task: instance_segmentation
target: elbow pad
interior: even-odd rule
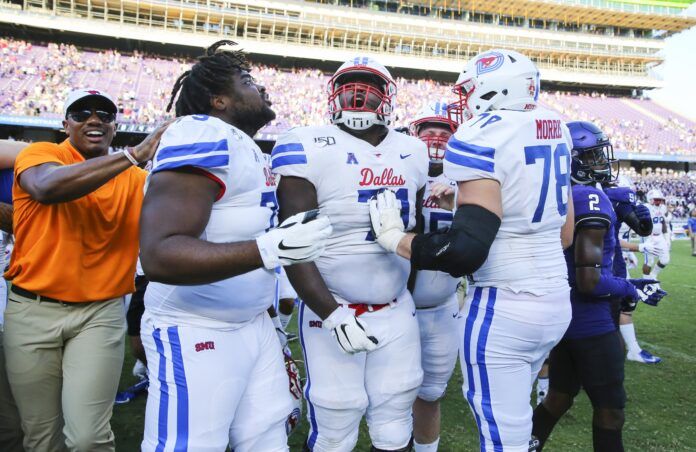
[[[413,238],[411,253],[411,265],[418,270],[437,270],[445,272],[455,277],[471,274],[481,267],[487,258],[489,250],[496,236],[502,220],[495,214],[484,208],[476,205],[462,205],[456,210],[451,227],[426,234],[420,234]]]
[[[610,275],[606,274],[602,274],[596,285],[592,291],[592,295],[600,297],[614,297],[619,298],[630,297],[632,300],[638,297],[636,289],[628,280]]]

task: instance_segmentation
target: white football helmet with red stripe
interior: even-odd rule
[[[394,100],[396,93],[396,85],[386,67],[370,57],[355,57],[342,64],[328,83],[328,101],[332,124],[343,124],[353,130],[364,130],[374,125],[389,125],[391,121],[391,115],[394,109]]]
[[[447,143],[451,135],[459,125],[449,117],[448,112],[449,103],[443,100],[437,102],[433,102],[427,105],[422,109],[417,117],[409,125],[409,133],[418,138],[426,144],[428,148],[428,154],[431,162],[441,163],[445,152]]]
[[[480,54],[471,59],[460,74],[452,91],[459,96],[459,100],[448,109],[451,118],[460,124],[473,117],[490,110],[506,109],[511,110],[525,110],[534,109],[538,98],[540,78],[538,69],[528,57],[516,51],[500,49],[494,49]]]

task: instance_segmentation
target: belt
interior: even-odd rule
[[[355,318],[367,312],[375,312],[380,310],[393,304],[398,300],[394,298],[391,303],[379,304],[374,304],[356,303],[348,304],[347,306],[355,311]]]
[[[90,302],[71,302],[55,299],[50,297],[42,296],[25,289],[13,284],[10,290],[17,295],[27,298],[31,299],[38,302],[47,302],[63,304],[76,305],[82,305]]]

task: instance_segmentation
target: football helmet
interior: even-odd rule
[[[620,174],[617,179],[617,186],[620,187],[628,188],[635,192],[636,190],[635,184],[633,182],[629,176],[622,174]]]
[[[355,57],[342,64],[329,81],[327,86],[329,111],[333,125],[343,124],[347,127],[354,130],[364,130],[374,125],[389,125],[391,121],[391,115],[394,109],[394,100],[397,91],[395,83],[386,67],[370,57]]]
[[[528,110],[536,108],[536,102],[538,98],[540,81],[539,72],[534,63],[526,56],[516,51],[500,49],[494,49],[477,55],[469,61],[459,76],[453,88],[453,92],[458,96],[458,100],[448,110],[451,119],[460,124],[489,110],[507,109],[512,110]]]
[[[420,139],[427,145],[429,158],[431,162],[440,163],[444,157],[447,143],[449,138],[456,129],[458,124],[448,117],[447,111],[449,104],[443,101],[438,101],[426,105],[409,125],[409,131],[411,135]],[[427,130],[431,125],[440,126],[435,130],[431,129]]]
[[[660,189],[653,188],[647,192],[646,197],[649,203],[658,206],[665,203],[665,197]]]
[[[618,173],[618,162],[613,155],[613,147],[607,136],[593,123],[585,121],[574,121],[566,124],[570,132],[573,142],[573,147],[571,151],[571,178],[575,183],[584,184],[613,182]],[[614,165],[617,170],[611,170]]]

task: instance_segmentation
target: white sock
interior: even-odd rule
[[[282,326],[284,330],[287,330],[287,326],[289,323],[292,317],[292,313],[288,314],[284,314],[280,312],[278,312],[278,316],[280,320]]]
[[[650,275],[653,279],[657,279],[657,277],[659,274],[663,269],[663,268],[656,264],[653,268]]]
[[[437,452],[440,438],[438,437],[434,442],[427,444],[421,444],[414,440],[414,452]]]
[[[549,378],[547,377],[539,377],[537,380],[537,393],[541,392],[548,393],[549,385]]]
[[[620,325],[620,331],[629,353],[639,353],[641,350],[641,348],[637,341],[635,332],[634,323]]]

